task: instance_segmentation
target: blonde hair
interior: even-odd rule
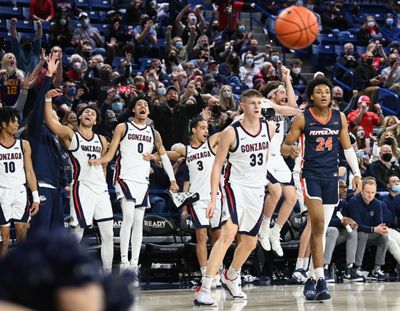
[[[365,186],[368,185],[375,185],[376,188],[377,186],[377,184],[375,178],[371,176],[363,178],[362,183],[362,190],[364,190]]]
[[[379,146],[381,146],[385,144],[384,142],[386,137],[385,137],[387,133],[392,133],[394,137],[393,140],[393,142],[390,147],[391,147],[393,155],[397,158],[400,156],[398,148],[398,145],[395,133],[392,131],[385,131],[381,136],[379,140]]]
[[[388,124],[390,120],[394,119],[396,122],[397,123],[399,121],[397,117],[392,115],[385,117],[383,122],[382,127],[386,130],[389,125]],[[400,129],[398,126],[394,132],[394,134],[396,137],[400,135]]]
[[[226,85],[222,86],[219,92],[219,98],[218,96],[219,101],[219,105],[222,109],[224,112],[228,110],[234,110],[236,107],[236,105],[233,97],[232,88],[230,85]],[[227,89],[228,89],[231,91],[232,95],[230,99],[228,101],[228,105],[226,105],[226,100],[223,96],[223,92]]]
[[[18,69],[17,66],[17,60],[14,54],[12,53],[7,53],[3,55],[2,60],[2,64],[1,68],[7,70],[7,64],[9,57],[13,57],[15,61],[14,65],[14,69],[16,74],[19,79],[23,79],[24,77],[24,75],[23,71]]]

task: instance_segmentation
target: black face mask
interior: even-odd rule
[[[215,106],[211,107],[211,110],[213,114],[219,115],[221,112],[221,107],[217,105],[213,105]]]
[[[213,31],[219,31],[219,26],[217,25],[213,25],[212,28]]]
[[[343,98],[341,97],[334,97],[332,98],[338,102],[341,102]]]
[[[384,140],[384,144],[391,145],[393,144],[394,139],[392,138],[387,138]]]
[[[22,46],[22,47],[24,51],[28,52],[32,50],[32,43],[27,43]]]
[[[367,58],[369,59],[366,59],[365,63],[366,61],[366,64],[371,65],[373,63],[373,59],[371,58]]]
[[[382,160],[386,162],[390,162],[392,158],[392,154],[388,153],[384,153],[386,154],[382,154]]]
[[[92,54],[92,52],[90,51],[82,51],[82,56],[86,58],[90,58]]]
[[[167,103],[170,108],[171,108],[175,107],[178,103],[178,101],[174,99],[170,99],[166,101],[168,102]]]
[[[391,60],[390,62],[390,66],[393,66],[396,62],[396,60]]]
[[[169,57],[168,55],[168,60],[172,62],[176,62],[177,60],[177,56],[171,55]]]

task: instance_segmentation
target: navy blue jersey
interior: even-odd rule
[[[342,125],[340,113],[338,110],[330,109],[330,114],[329,121],[325,123],[316,115],[311,107],[304,112],[305,122],[304,130],[303,161],[302,176],[306,178],[331,179],[338,179],[338,171],[339,135]]]

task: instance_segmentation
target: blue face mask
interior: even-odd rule
[[[389,25],[393,25],[394,21],[392,18],[388,18],[386,21],[387,24]]]
[[[161,87],[156,90],[158,90],[158,94],[161,96],[164,96],[166,93],[166,88],[165,87]]]
[[[249,65],[253,65],[254,61],[252,58],[247,58],[246,60],[246,64]]]
[[[112,103],[112,110],[115,112],[121,112],[123,107],[123,103],[121,102],[114,102],[116,103]]]
[[[239,32],[243,33],[244,31],[245,33],[245,29],[246,29],[244,25],[240,25],[238,28]]]
[[[393,192],[399,193],[400,191],[400,184],[396,184],[398,185],[393,185],[391,191],[392,189],[392,193]]]
[[[178,41],[175,43],[175,47],[178,49],[182,49],[183,45],[184,44],[180,41]]]
[[[278,62],[279,58],[279,56],[277,55],[272,55],[271,57],[271,61],[275,63]]]
[[[72,96],[75,96],[76,94],[76,90],[77,92],[76,87],[71,87],[73,88],[68,89],[67,93]]]
[[[61,26],[65,26],[67,22],[66,19],[60,19],[60,22]]]

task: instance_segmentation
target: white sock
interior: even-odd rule
[[[309,257],[305,257],[304,259],[304,263],[303,268],[304,270],[308,270],[309,269],[309,265],[310,259]]]
[[[237,278],[239,276],[240,278],[240,273],[241,269],[239,269],[237,270],[232,268],[232,266],[230,266],[227,272],[227,277],[229,280],[233,280]]]
[[[275,224],[272,229],[273,230],[277,233],[280,234],[280,232],[282,228],[282,226],[276,223]]]
[[[206,266],[204,267],[200,267],[200,269],[202,277],[204,277],[206,275],[206,271],[207,267]]]
[[[304,258],[297,258],[295,269],[295,270],[302,269],[303,269],[304,265]]]
[[[325,264],[324,267],[324,269],[329,269],[329,264]]]
[[[271,218],[264,216],[263,217],[263,226],[268,229],[270,228],[270,226]]]
[[[315,278],[318,280],[322,278],[323,280],[324,278],[324,270],[321,266],[320,268],[316,268],[314,269],[315,273]]]
[[[204,288],[208,290],[212,289],[211,288],[211,286],[213,278],[214,277],[210,276],[207,275],[202,278],[202,288]]]
[[[103,265],[104,270],[109,270],[111,272],[114,253],[113,234],[113,222],[112,220],[110,221],[98,222],[99,232],[100,230],[101,242],[101,257]]]
[[[120,230],[120,245],[121,259],[121,263],[126,258],[129,262],[128,255],[129,243],[131,236],[135,213],[135,202],[132,200],[126,200],[124,197],[121,201],[121,206],[123,218]]]
[[[134,215],[134,220],[132,233],[131,238],[131,253],[132,255],[131,264],[136,267],[138,264],[143,236],[143,220],[145,211],[145,207],[141,207],[139,208],[135,208]]]

